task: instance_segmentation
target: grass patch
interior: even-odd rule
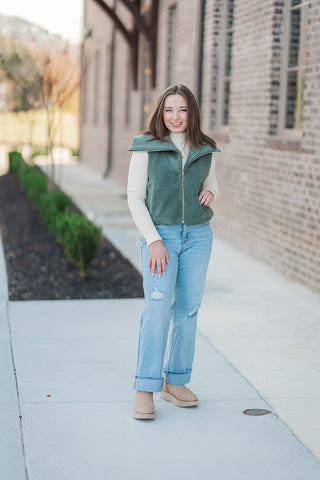
[[[11,113],[13,112],[0,112],[0,143],[14,145],[30,144],[30,124],[27,120],[27,114],[23,112]],[[68,147],[74,151],[77,151],[79,144],[79,117],[77,113],[71,112],[63,112],[61,116],[60,128],[56,138],[56,144]],[[46,144],[46,116],[44,110],[32,111],[34,123],[32,134],[32,145],[43,146]],[[58,113],[57,120],[58,122]]]

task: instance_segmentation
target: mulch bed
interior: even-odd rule
[[[21,187],[15,174],[9,173],[0,177],[0,226],[6,261],[8,280],[9,300],[52,300],[75,299],[102,299],[143,297],[141,276],[128,260],[126,260],[116,248],[104,238],[93,259],[89,266],[86,278],[82,279],[79,275],[76,268],[65,256],[62,248],[40,218],[35,207]]]

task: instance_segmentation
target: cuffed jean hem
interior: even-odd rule
[[[134,389],[136,390],[148,392],[160,392],[162,389],[163,382],[163,378],[158,378],[140,377],[136,376],[135,379]]]
[[[176,373],[170,372],[165,372],[164,375],[165,382],[170,384],[177,385],[184,385],[191,382],[191,371],[188,372],[184,373],[180,373],[174,372]]]

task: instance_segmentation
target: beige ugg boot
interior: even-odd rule
[[[190,407],[198,405],[198,397],[189,389],[185,386],[176,385],[165,383],[163,383],[162,390],[160,394],[160,398],[171,402],[180,407]]]
[[[137,419],[141,419],[152,420],[155,418],[154,404],[153,399],[153,392],[136,391],[134,411],[133,418]]]

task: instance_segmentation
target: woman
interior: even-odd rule
[[[213,213],[210,207],[218,191],[212,154],[218,150],[214,141],[200,130],[200,115],[197,103],[191,91],[185,85],[175,85],[166,89],[160,97],[150,118],[148,130],[134,139],[130,149],[133,153],[130,163],[128,181],[128,203],[134,221],[141,234],[141,256],[145,305],[141,318],[137,368],[135,382],[136,397],[133,417],[137,419],[155,419],[153,392],[161,392],[160,397],[181,407],[189,407],[198,405],[198,397],[184,385],[190,382],[194,354],[197,314],[200,306],[208,263],[212,246],[212,236],[210,221]]]

